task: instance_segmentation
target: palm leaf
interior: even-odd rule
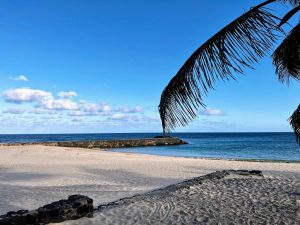
[[[295,80],[300,80],[300,23],[297,24],[287,36],[285,39],[275,51],[273,54],[273,63],[276,69],[276,74],[277,74],[280,81],[284,83],[289,83],[289,79],[292,78],[297,79]]]
[[[264,8],[259,8],[269,3],[274,2],[274,0],[269,0],[256,7],[253,8],[222,29],[194,52],[171,80],[162,93],[159,108],[164,133],[172,130],[177,126],[185,126],[192,120],[197,117],[197,112],[199,107],[205,107],[202,97],[207,94],[208,90],[214,87],[215,80],[227,80],[230,78],[236,79],[232,72],[242,74],[245,68],[252,68],[251,65],[256,62],[268,52],[277,38],[276,31],[281,30],[277,26],[279,19]]]
[[[281,2],[286,3],[287,2],[294,6],[299,6],[300,4],[300,0],[280,0]]]
[[[279,26],[282,26],[284,24],[292,17],[300,10],[300,5],[294,8],[290,11],[282,18],[280,23]]]
[[[294,131],[296,138],[297,143],[300,144],[300,104],[297,109],[296,109],[292,115],[289,120],[292,127]]]

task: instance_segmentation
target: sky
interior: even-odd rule
[[[158,109],[161,92],[191,54],[204,42],[228,23],[260,1],[254,0],[200,0],[154,0],[150,1],[130,0],[39,0],[33,1],[1,0],[0,8],[0,134],[37,133],[111,133],[134,132],[162,132]],[[237,81],[221,82],[216,83],[216,88],[203,98],[208,108],[199,110],[199,117],[186,127],[176,129],[177,132],[279,132],[292,131],[287,120],[299,103],[299,83],[291,82],[289,86],[280,83],[275,74],[270,57],[266,57],[255,66],[256,70],[247,70],[244,75],[239,75]],[[273,7],[280,16],[288,10],[289,6],[277,6]]]

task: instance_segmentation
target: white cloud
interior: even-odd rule
[[[111,107],[109,105],[103,104],[101,106],[103,112],[107,113],[111,112]]]
[[[100,110],[100,106],[98,104],[86,102],[87,101],[80,101],[79,105],[79,109],[83,112],[90,115],[95,115],[99,114]]]
[[[40,90],[36,90],[28,88],[19,88],[17,89],[11,89],[4,92],[3,95],[2,95],[5,101],[13,103],[33,102],[40,102],[44,101],[48,99],[53,99],[53,97],[51,93]]]
[[[68,99],[59,99],[57,100],[50,100],[46,102],[42,103],[42,107],[45,107],[46,109],[61,110],[76,110],[78,108],[77,103],[72,101]]]
[[[135,108],[135,112],[138,112],[136,113],[141,112],[143,111],[143,108],[139,106],[136,106]]]
[[[40,126],[43,117],[52,119],[45,119],[45,124],[71,124],[75,123],[79,126],[89,126],[95,122],[94,118],[100,121],[105,126],[120,126],[123,124],[134,125],[143,124],[147,126],[151,124],[158,124],[159,119],[146,116],[141,106],[129,107],[112,107],[105,103],[94,103],[83,100],[77,101],[72,98],[78,95],[77,93],[72,91],[64,92],[62,91],[57,93],[57,98],[53,93],[42,90],[28,88],[24,87],[25,88],[19,88],[6,90],[2,95],[2,98],[9,103],[20,104],[31,103],[31,108],[22,109],[10,108],[3,111],[5,113],[10,116],[18,117],[19,120],[29,121],[25,124],[32,126]],[[16,114],[23,114],[26,113],[25,115],[13,115]]]
[[[122,122],[137,123],[135,122],[144,123],[159,123],[160,121],[160,119],[156,117],[144,116],[144,115],[142,116],[138,114],[134,115],[132,114],[128,114],[116,113],[114,114],[113,114],[107,118],[109,122],[110,121],[118,121]]]
[[[85,101],[80,101],[77,109],[84,113],[79,114],[78,112],[74,113],[70,113],[70,115],[74,116],[91,115],[114,115],[123,114],[121,115],[130,114],[135,114],[143,112],[142,107],[138,106],[132,108],[128,107],[116,108],[111,108],[108,104],[104,103],[96,104],[97,103],[92,103]]]
[[[77,93],[72,91],[68,91],[70,92],[60,92],[59,91],[58,96],[64,99],[72,99],[72,98],[77,96]]]
[[[84,122],[84,120],[82,119],[74,118],[76,119],[72,119],[71,122],[79,123],[80,122]]]
[[[10,79],[17,81],[28,81],[28,78],[26,76],[22,75],[21,75],[17,77],[10,77]]]
[[[80,101],[78,108],[87,115],[99,115],[105,113],[107,114],[111,112],[112,110],[110,106],[106,104],[100,104],[92,103],[85,101]]]
[[[55,114],[58,113],[52,110],[49,110],[41,108],[35,108],[31,110],[28,112],[35,114]]]
[[[66,115],[71,116],[77,116],[78,117],[86,115],[81,111],[71,111]]]
[[[137,106],[133,108],[126,107],[118,109],[117,112],[128,113],[139,113],[143,111],[142,107],[138,106]]]
[[[135,116],[130,115],[129,117],[129,115],[117,113],[118,114],[114,114],[109,117],[111,120],[124,120],[126,121],[131,120],[135,120],[139,119]]]
[[[77,93],[72,91],[66,92],[58,92],[59,99],[54,98],[53,93],[41,90],[28,88],[18,88],[16,89],[11,89],[6,91],[1,95],[6,102],[18,104],[25,103],[33,103],[35,108],[31,113],[38,114],[49,114],[49,111],[61,111],[65,110],[69,111],[68,116],[94,116],[103,115],[109,116],[116,113],[125,114],[137,114],[142,113],[143,110],[142,107],[138,106],[132,108],[128,107],[118,108],[112,108],[108,104],[104,103],[93,103],[86,101],[82,100],[78,102],[74,101],[71,97],[77,96]]]
[[[32,103],[36,103],[36,107],[39,108],[51,110],[72,110],[77,109],[77,103],[72,101],[68,99],[54,99],[52,93],[41,90],[37,90],[28,88],[19,88],[17,89],[11,89],[4,92],[2,96],[3,97],[5,101],[18,104],[26,102]]]
[[[226,114],[222,111],[218,109],[214,109],[208,108],[200,111],[199,112],[200,115],[215,116],[222,116]]]
[[[2,111],[4,112],[2,113],[13,114],[22,114],[26,112],[26,110],[25,109],[17,108],[10,108]]]

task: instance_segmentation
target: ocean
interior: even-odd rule
[[[294,161],[300,161],[300,147],[296,144],[294,134],[292,133],[287,132],[283,133],[172,133],[171,135],[182,139],[188,142],[190,144],[177,146],[149,147],[123,148],[121,149],[112,149],[112,151],[138,153],[154,155],[186,157],[212,158],[229,159],[275,160]],[[8,142],[12,143],[23,142],[40,142],[63,141],[96,140],[109,140],[135,138],[152,138],[160,133],[113,133],[111,134],[34,134],[4,135],[0,135],[0,142]]]

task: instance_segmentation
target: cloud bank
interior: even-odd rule
[[[85,100],[79,100],[73,99],[79,95],[73,91],[62,91],[57,93],[58,98],[55,98],[53,94],[49,92],[43,90],[27,88],[19,88],[6,90],[2,95],[2,97],[7,103],[11,103],[15,104],[22,105],[26,103],[31,105],[32,107],[28,109],[20,108],[10,108],[3,111],[3,113],[18,114],[22,114],[26,112],[33,114],[61,114],[62,112],[66,112],[65,115],[71,117],[98,116],[102,116],[112,120],[119,119],[117,120],[123,119],[128,121],[129,116],[127,115],[134,114],[142,114],[143,110],[141,106],[129,107],[122,107],[114,108],[109,105],[105,103],[97,103],[89,102]]]
[[[127,132],[139,130],[144,131],[151,131],[160,129],[161,123],[158,112],[145,108],[145,110],[140,106],[113,106],[103,102],[97,103],[79,99],[79,95],[73,91],[62,91],[55,93],[43,90],[25,87],[6,90],[2,94],[2,99],[9,104],[17,105],[17,107],[12,107],[2,110],[2,116],[0,113],[0,118],[4,127],[18,127],[24,129],[24,133],[29,131],[34,132],[48,132],[53,130],[57,131],[66,132],[78,131],[91,132],[90,127],[94,132],[101,128],[108,132],[117,131],[122,132]],[[224,111],[217,109],[208,108],[197,113],[200,115],[216,117],[225,115]]]

